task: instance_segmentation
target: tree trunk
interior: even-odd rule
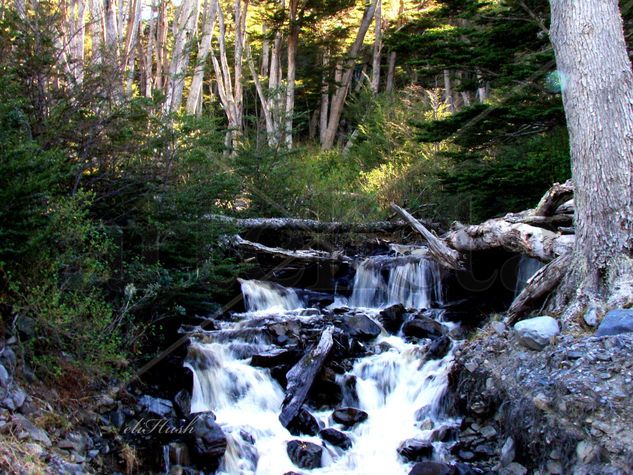
[[[323,61],[322,65],[323,69],[322,73],[321,94],[319,121],[319,126],[320,142],[322,143],[325,141],[328,123],[329,105],[329,100],[330,96],[329,89],[329,52],[326,48],[323,53]]]
[[[444,101],[447,106],[450,113],[455,111],[453,95],[452,83],[450,73],[450,71],[445,69],[443,72],[444,86]]]
[[[290,0],[289,9],[289,16],[290,26],[287,44],[287,69],[286,76],[287,80],[285,114],[285,129],[284,134],[286,148],[291,150],[293,143],[293,122],[295,95],[296,69],[296,57],[298,41],[299,29],[297,22],[297,14],[298,0]]]
[[[633,76],[617,0],[550,0],[552,18],[550,31],[561,81],[563,102],[570,136],[576,217],[576,240],[573,263],[559,290],[555,307],[559,309],[567,308],[566,320],[576,318],[587,306],[602,305],[613,307],[633,303],[633,265],[630,255],[633,245]]]
[[[330,109],[327,128],[321,145],[322,149],[331,149],[334,145],[335,139],[343,109],[344,104],[351,82],[356,58],[360,52],[365,36],[373,18],[377,0],[373,0],[365,11],[354,42],[350,48],[341,71],[341,81],[337,83],[330,105]]]
[[[102,60],[102,51],[104,47],[104,30],[105,26],[104,19],[104,15],[103,0],[90,0],[90,23],[89,29],[91,40],[91,58],[93,64],[101,64]]]
[[[396,61],[396,52],[392,51],[389,55],[388,69],[387,71],[386,86],[385,88],[386,92],[392,92],[394,88],[394,81]]]
[[[201,100],[204,75],[207,58],[210,50],[215,20],[215,3],[209,0],[205,0],[204,7],[204,19],[202,33],[202,37],[199,44],[195,69],[187,100],[186,110],[188,114],[195,114],[200,115],[201,111],[199,107]]]
[[[372,66],[371,89],[374,94],[379,93],[380,79],[380,69],[382,45],[382,0],[377,0],[375,12],[375,18],[374,27],[375,35],[372,60]]]

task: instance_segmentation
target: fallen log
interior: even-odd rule
[[[522,223],[511,223],[502,218],[496,218],[477,225],[461,226],[451,231],[444,236],[445,242],[457,251],[464,252],[483,251],[491,249],[500,248],[513,252],[527,255],[545,262],[551,261],[558,256],[570,253],[575,239],[575,235],[564,235],[538,227]]]
[[[283,426],[287,427],[298,414],[307,397],[309,391],[315,379],[322,367],[333,346],[334,342],[333,337],[334,327],[330,326],[322,333],[319,343],[304,354],[297,364],[290,369],[287,374],[287,387],[286,396],[282,405],[282,409],[279,419]]]
[[[534,305],[538,303],[554,289],[556,288],[567,271],[571,262],[572,254],[566,254],[558,257],[540,269],[532,276],[523,290],[515,299],[508,310],[507,315],[506,322],[510,325],[515,323],[533,309]]]
[[[353,262],[353,259],[339,252],[329,252],[317,250],[290,250],[276,247],[272,247],[246,240],[237,235],[224,238],[224,244],[236,250],[254,253],[262,253],[285,259],[290,259],[303,262],[334,263],[345,263],[349,264]]]
[[[567,180],[564,184],[556,183],[547,191],[533,211],[534,216],[552,216],[558,207],[569,200],[573,197],[573,184],[571,180]]]
[[[427,242],[429,254],[434,257],[437,262],[444,267],[455,270],[464,270],[464,265],[459,252],[447,246],[444,241],[436,236],[424,226],[424,225],[405,210],[392,202],[391,207],[409,223],[411,227],[424,237]]]
[[[573,224],[573,217],[569,214],[555,214],[551,216],[532,215],[530,212],[525,212],[521,213],[511,213],[506,215],[503,219],[511,223],[520,223],[547,229],[552,231],[556,231],[561,227],[571,227]]]
[[[250,218],[242,219],[219,215],[207,215],[206,219],[212,220],[232,226],[245,231],[261,230],[262,231],[300,231],[320,233],[356,233],[360,234],[383,233],[389,233],[399,231],[408,228],[408,223],[404,221],[385,221],[361,223],[323,222],[315,220],[290,218]],[[436,223],[424,222],[425,226],[435,230],[439,227]]]

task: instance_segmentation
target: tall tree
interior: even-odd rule
[[[204,16],[202,31],[202,36],[199,44],[195,69],[187,100],[187,113],[192,114],[200,114],[202,110],[200,106],[201,102],[202,88],[207,58],[210,51],[216,13],[214,1],[206,0],[203,6]]]
[[[551,0],[551,38],[555,52],[570,140],[576,209],[576,240],[573,265],[559,289],[557,304],[568,306],[568,318],[572,318],[589,308],[614,307],[633,303],[633,262],[630,255],[633,250],[633,73],[625,41],[622,21],[617,0]]]

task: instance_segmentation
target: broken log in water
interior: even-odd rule
[[[515,299],[511,305],[507,313],[507,324],[514,324],[530,311],[559,284],[569,267],[572,258],[572,254],[567,254],[558,257],[545,266],[538,270],[529,280],[526,286],[523,290]]]
[[[356,233],[360,234],[385,233],[390,233],[402,230],[408,228],[408,223],[401,221],[385,221],[361,223],[323,222],[315,220],[290,218],[252,218],[242,219],[219,215],[209,215],[205,218],[233,226],[244,231],[301,231],[319,233]],[[436,229],[439,226],[435,223],[425,222],[425,226],[432,229]]]
[[[230,247],[239,251],[244,251],[258,254],[261,253],[281,258],[305,262],[332,263],[352,263],[353,259],[339,252],[329,252],[317,250],[290,250],[276,247],[272,247],[246,240],[237,235],[225,238],[225,243]]]
[[[391,207],[400,215],[420,234],[427,240],[429,254],[431,254],[439,264],[450,269],[457,270],[463,270],[464,266],[460,254],[454,249],[449,248],[444,241],[436,236],[430,231],[418,220],[405,210],[392,202]]]
[[[333,346],[334,342],[333,337],[334,327],[329,326],[322,334],[319,343],[304,354],[300,361],[287,372],[287,390],[279,419],[283,426],[287,427],[298,414],[307,397],[309,391],[315,379],[322,367]]]

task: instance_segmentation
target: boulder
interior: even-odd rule
[[[323,451],[322,447],[311,442],[296,440],[292,440],[287,443],[287,453],[292,462],[298,467],[308,469],[318,468],[322,466],[321,460]]]
[[[446,333],[446,328],[440,323],[428,317],[422,316],[418,316],[418,317],[405,323],[402,328],[402,331],[405,336],[419,338],[438,338],[442,336]]]
[[[368,414],[360,409],[348,407],[346,408],[339,408],[335,410],[332,415],[334,421],[346,427],[352,427],[367,420]]]
[[[405,459],[409,461],[424,461],[432,458],[434,449],[432,443],[428,441],[424,441],[416,439],[407,439],[401,444],[397,450],[400,455]]]
[[[454,467],[442,462],[426,461],[424,462],[420,462],[415,464],[410,471],[408,475],[456,475],[457,473]]]
[[[312,435],[316,435],[319,433],[320,427],[318,422],[314,416],[304,408],[301,408],[295,417],[290,422],[287,427],[288,431],[293,435],[299,435],[303,434]]]
[[[12,420],[18,431],[18,438],[22,439],[27,437],[36,442],[38,442],[42,445],[49,448],[53,445],[46,431],[41,428],[36,426],[25,417],[19,414],[14,414]]]
[[[398,332],[402,326],[404,322],[404,316],[406,312],[405,307],[401,304],[396,304],[385,309],[381,311],[378,317],[386,331],[394,334]]]
[[[362,340],[371,340],[375,338],[380,334],[382,330],[379,325],[367,316],[363,314],[353,314],[345,316],[344,320],[344,329],[350,336]]]
[[[295,348],[276,348],[259,354],[253,355],[251,359],[251,365],[259,367],[270,368],[277,366],[284,365],[292,366],[298,361],[301,356],[300,352]]]
[[[154,397],[147,395],[143,395],[138,402],[142,409],[152,414],[156,415],[160,417],[164,417],[170,415],[173,410],[173,405],[171,401],[164,399]]]
[[[608,312],[598,327],[596,332],[596,336],[607,336],[633,332],[633,309],[616,309]]]
[[[352,445],[351,439],[345,434],[333,428],[328,428],[320,431],[320,435],[323,440],[335,446],[345,450],[349,449]]]
[[[210,412],[196,414],[195,422],[191,436],[191,444],[193,455],[197,464],[203,469],[212,470],[216,469],[225,453],[227,446],[227,442],[226,437],[220,426],[215,421],[215,416]]]
[[[547,316],[541,316],[521,321],[514,325],[514,330],[520,343],[524,346],[531,349],[539,351],[549,345],[552,339],[560,333],[560,329],[558,323],[554,318]]]
[[[447,336],[443,336],[432,341],[428,348],[425,358],[427,360],[435,360],[443,358],[447,354],[450,349],[451,345],[451,339]]]

